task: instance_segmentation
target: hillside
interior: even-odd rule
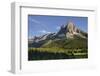
[[[67,22],[69,23],[65,25],[62,25],[59,31],[55,33],[51,33],[42,35],[43,36],[37,36],[39,37],[35,36],[35,37],[28,40],[28,44],[29,50],[28,49],[29,54],[28,52],[29,58],[27,59],[32,60],[40,60],[55,59],[65,59],[80,58],[86,58],[88,57],[87,53],[88,55],[88,34],[75,26],[75,24],[71,22]]]
[[[77,38],[73,39],[65,39],[55,40],[51,40],[49,41],[40,47],[47,48],[60,48],[69,49],[82,48],[87,48],[87,39],[80,38]]]

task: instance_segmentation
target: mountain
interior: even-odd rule
[[[53,33],[45,34],[41,36],[36,37],[35,35],[35,37],[28,40],[28,46],[31,47],[40,48],[38,47],[47,48],[65,48],[63,49],[70,48],[87,48],[87,40],[88,34],[77,27],[76,26],[73,22],[69,22],[65,25],[62,25],[60,29],[57,33]]]
[[[74,23],[70,22],[68,22],[68,24],[64,26],[61,26],[61,28],[57,34],[57,35],[62,37],[63,36],[64,37],[65,35],[67,39],[70,38],[74,38],[74,36],[78,36],[82,38],[87,38],[87,33],[84,32],[77,28]]]

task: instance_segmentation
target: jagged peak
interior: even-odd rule
[[[76,27],[76,26],[72,21],[68,21],[66,24],[61,26],[59,31],[55,33],[44,34],[44,35],[37,37],[38,36],[33,36],[35,37],[30,40],[31,42],[32,40],[36,42],[38,42],[44,40],[54,38],[52,39],[57,38],[68,38],[66,39],[70,38],[74,38],[75,35],[81,37],[82,38],[86,38],[87,34],[82,31]],[[86,36],[85,37],[85,35],[86,35]]]

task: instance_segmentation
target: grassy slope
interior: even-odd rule
[[[58,48],[71,49],[83,48],[87,48],[87,39],[80,38],[77,38],[73,39],[66,39],[56,40],[50,41],[48,42],[41,46],[44,48]]]
[[[41,60],[56,59],[65,59],[80,58],[87,58],[87,39],[77,38],[73,39],[68,39],[54,40],[50,40],[48,41],[43,45],[39,48],[29,48],[29,54],[28,52],[29,56],[28,59],[31,60]]]

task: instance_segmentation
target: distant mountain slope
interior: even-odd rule
[[[49,48],[65,48],[63,49],[72,48],[70,49],[74,48],[72,49],[77,48],[87,48],[87,41],[88,43],[87,39],[88,35],[86,32],[84,32],[75,26],[75,24],[71,22],[68,22],[68,24],[61,26],[60,30],[56,33],[51,33],[47,34],[37,37],[32,38],[28,40],[28,46],[31,47],[40,48],[38,47]]]

